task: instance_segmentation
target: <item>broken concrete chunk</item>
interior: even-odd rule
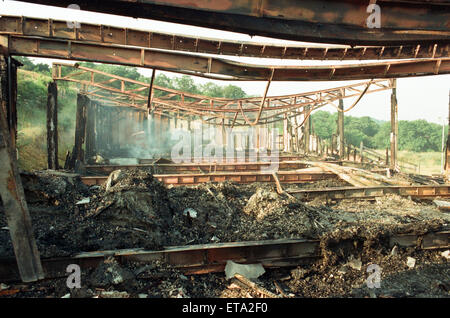
[[[183,211],[183,215],[193,218],[197,218],[198,213],[197,212],[197,211],[191,208],[187,208]]]
[[[225,269],[226,278],[228,279],[233,278],[235,274],[239,274],[249,279],[255,279],[259,277],[266,272],[262,264],[239,264],[229,260],[228,259]]]
[[[411,257],[407,257],[407,265],[410,269],[414,268],[416,261],[417,260]]]
[[[450,250],[447,250],[443,252],[442,251],[441,256],[442,256],[448,260],[450,259]]]

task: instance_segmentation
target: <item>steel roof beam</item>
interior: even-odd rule
[[[449,24],[450,18],[450,1],[379,0],[375,3],[381,7],[381,28],[368,28],[367,23],[369,1],[339,0],[293,0],[273,1],[267,0],[191,1],[169,0],[112,0],[108,1],[90,0],[80,0],[76,3],[84,10],[130,17],[153,19],[244,33],[298,41],[360,45],[403,45],[407,43],[421,44],[426,43],[449,42],[450,38]],[[73,0],[62,0],[56,2],[52,0],[24,0],[28,2],[55,6],[66,7],[73,3]]]
[[[446,74],[450,73],[450,58],[400,61],[360,64],[325,66],[269,66],[239,63],[229,60],[197,55],[161,51],[131,47],[122,47],[110,45],[103,45],[89,44],[76,41],[50,39],[35,37],[25,37],[9,35],[9,54],[17,55],[97,62],[104,63],[118,64],[169,71],[223,80],[230,80],[265,81],[269,79],[273,70],[272,81],[324,81],[370,79],[375,78],[394,78]],[[4,37],[1,41],[7,41]]]

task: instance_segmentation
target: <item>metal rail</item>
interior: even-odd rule
[[[269,167],[273,163],[267,162],[253,162],[255,163],[247,162],[248,163],[243,162],[239,163],[209,163],[175,164],[150,164],[128,165],[86,165],[86,170],[91,173],[102,174],[108,174],[115,170],[122,169],[145,168],[153,168],[156,173],[183,173],[190,172],[188,173],[197,172],[205,173],[228,172],[250,172],[252,171],[257,172]],[[279,162],[274,164],[277,165],[279,170],[302,169],[308,167],[308,164],[297,162]]]
[[[320,247],[320,241],[316,240],[294,239],[283,239],[279,240],[252,241],[169,247],[161,251],[148,251],[141,249],[134,249],[90,252],[74,255],[73,257],[41,259],[46,278],[58,278],[67,276],[66,268],[70,264],[78,264],[82,269],[95,268],[107,257],[113,257],[122,263],[130,262],[143,264],[157,260],[163,261],[187,274],[202,274],[223,271],[228,260],[240,263],[260,263],[266,268],[289,267],[307,263],[322,257]],[[394,233],[389,238],[389,247],[396,245],[402,248],[414,247],[425,250],[450,248],[450,231],[443,229],[439,231],[433,231],[422,234],[410,234]],[[0,282],[10,282],[19,280],[16,262],[14,258],[2,258],[0,262]]]
[[[321,197],[325,199],[337,200],[346,199],[370,198],[381,197],[387,194],[397,194],[401,196],[419,198],[423,199],[441,197],[450,197],[450,184],[444,185],[431,185],[409,186],[387,186],[365,187],[345,187],[322,189],[294,190],[286,191],[290,194],[302,200],[312,200],[317,197]]]
[[[8,50],[10,54],[17,55],[87,61],[117,64],[156,69],[222,80],[267,81],[272,75],[272,81],[320,81],[353,80],[373,78],[381,79],[446,74],[450,73],[450,58],[415,60],[408,60],[360,64],[317,66],[270,66],[240,63],[234,61],[203,56],[131,47],[112,45],[100,45],[87,42],[45,38],[39,37],[27,37],[12,35],[2,35],[0,43],[8,42]]]
[[[449,1],[380,0],[376,2],[382,12],[380,28],[369,28],[367,22],[370,14],[367,10],[370,2],[364,1],[332,0],[287,0],[283,1],[255,0],[205,1],[151,0],[136,1],[124,0],[112,0],[99,2],[90,0],[80,0],[76,3],[84,10],[130,17],[160,20],[244,33],[298,41],[345,44],[352,45],[386,45],[391,44],[404,45],[408,43],[419,44],[425,43],[448,42],[450,37],[448,20],[450,22]],[[24,0],[28,2],[65,7],[73,3],[73,0]]]
[[[336,46],[319,47],[290,44],[286,45],[274,45],[269,43],[241,42],[165,33],[146,31],[130,28],[125,28],[100,24],[79,23],[79,28],[67,29],[67,21],[19,16],[0,16],[0,33],[72,40],[81,40],[96,43],[126,45],[148,48],[211,54],[216,54],[234,56],[307,60],[369,60],[392,59],[427,58],[441,58],[450,56],[450,45],[440,43],[407,45],[385,46],[336,47]]]
[[[157,179],[163,183],[169,185],[179,186],[184,185],[193,185],[210,182],[220,182],[231,181],[245,184],[255,182],[276,182],[271,172],[215,172],[217,173],[193,174],[158,174],[152,175]],[[285,171],[279,171],[277,174],[280,182],[285,183],[298,183],[311,182],[328,179],[334,179],[338,178],[335,174],[326,172],[307,172]],[[87,185],[101,185],[107,180],[108,176],[84,176],[80,179]]]

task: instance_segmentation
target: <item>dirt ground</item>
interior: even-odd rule
[[[391,233],[418,233],[445,228],[450,220],[450,214],[441,212],[431,201],[415,201],[395,195],[389,195],[370,201],[345,200],[328,203],[317,200],[305,203],[287,195],[279,195],[272,184],[237,185],[231,182],[167,188],[144,169],[115,172],[105,186],[85,187],[76,175],[47,173],[29,174],[23,177],[25,191],[39,251],[42,257],[70,256],[80,252],[129,248],[156,250],[169,246],[225,242],[289,238],[320,239],[323,258],[311,264],[295,268],[268,270],[256,283],[277,295],[285,297],[449,297],[450,267],[447,259],[441,255],[442,251],[392,250],[385,241]],[[71,297],[160,297],[262,297],[258,293],[233,280],[227,281],[223,273],[191,276],[186,276],[162,263],[156,262],[144,266],[136,264],[119,264],[113,260],[106,260],[96,269],[82,274],[83,289],[72,291]],[[69,293],[65,279],[43,281],[35,284],[1,286],[5,290],[13,290],[8,297],[61,297]],[[0,212],[0,257],[10,257],[14,255],[4,214]],[[366,287],[367,269],[370,264],[377,264],[382,270],[381,288],[370,289]],[[325,187],[342,186],[342,181],[326,180],[306,187]],[[408,256],[417,261],[412,269],[407,266]],[[352,242],[351,247],[343,247],[345,242]]]

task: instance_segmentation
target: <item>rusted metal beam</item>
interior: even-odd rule
[[[182,35],[147,31],[103,25],[80,23],[76,33],[67,28],[67,21],[19,16],[0,16],[0,34],[10,34],[72,40],[81,40],[89,42],[104,44],[130,45],[139,47],[221,55],[252,57],[294,59],[305,60],[369,60],[392,59],[427,58],[441,58],[450,56],[450,44],[446,43],[417,44],[390,46],[373,46],[341,47],[335,46],[319,47],[289,44],[285,45],[277,45],[266,43],[229,41],[207,38],[193,37]]]
[[[197,172],[205,173],[228,172],[239,172],[260,171],[265,168],[267,168],[272,164],[269,162],[243,162],[239,163],[208,163],[174,164],[151,164],[129,165],[86,165],[86,170],[91,173],[102,174],[108,174],[115,170],[122,169],[144,168],[148,168],[152,167],[156,173],[193,173]],[[274,164],[278,166],[279,170],[283,170],[302,169],[307,167],[307,164],[299,162],[279,162]]]
[[[264,98],[259,97],[235,99],[225,98],[216,98],[169,89],[154,85],[152,87],[164,95],[158,98],[152,98],[152,111],[158,110],[166,112],[166,115],[175,112],[182,115],[192,114],[199,116],[212,118],[231,119],[231,116],[226,117],[225,113],[235,114],[232,123],[221,122],[225,126],[239,126],[248,125],[248,117],[244,114],[250,112],[253,118],[261,109],[261,104]],[[93,78],[96,73],[112,78],[106,82],[112,83],[112,80],[121,80],[125,89],[128,84],[140,85],[132,91],[149,89],[150,84],[129,79],[82,66],[77,64],[53,63],[53,79],[74,82],[87,87],[95,87],[94,91],[85,89],[84,93],[100,100],[103,105],[127,106],[148,111],[143,101],[148,100],[148,96],[132,93],[128,90],[122,91],[106,84],[97,83]],[[317,109],[328,104],[335,105],[332,103],[340,97],[347,98],[358,97],[358,101],[365,94],[383,91],[391,88],[391,82],[387,80],[373,80],[368,82],[358,83],[324,90],[288,95],[267,97],[263,111],[269,114],[259,119],[260,124],[277,121],[277,115],[293,108],[292,117],[296,116],[305,106],[312,105]],[[83,72],[70,73],[64,76],[59,75],[62,67],[82,70]],[[124,98],[124,101],[113,100],[109,95],[101,94],[98,89],[108,94],[113,93]],[[184,102],[185,97],[191,99],[188,103]]]
[[[220,164],[220,162],[227,162],[227,164],[231,162],[236,164],[247,163],[269,162],[273,161],[273,157],[269,155],[260,154],[256,155],[257,154],[246,153],[244,158],[237,157],[231,158],[223,158],[219,159],[215,157],[210,157],[206,156],[200,157],[193,157],[191,161],[197,163],[205,163],[214,165],[215,164]],[[300,159],[304,159],[298,155],[293,155],[283,154],[276,158],[278,162],[295,161],[302,160]],[[138,160],[139,164],[152,164],[156,161],[153,159],[139,158]],[[183,165],[189,165],[189,163],[183,163]],[[336,164],[337,162],[332,161]]]
[[[268,182],[275,182],[275,181],[271,172],[217,172],[213,173],[187,174],[155,174],[154,177],[163,183],[168,185],[170,184],[175,186],[182,185],[192,185],[209,182],[216,182],[233,181],[239,183]],[[312,172],[290,171],[278,171],[278,177],[281,183],[300,183],[311,182],[328,179],[334,179],[338,178],[335,174],[327,172]],[[85,176],[80,179],[87,185],[100,185],[107,181],[108,176]]]
[[[450,73],[450,58],[440,59],[414,60],[329,66],[280,66],[276,67],[241,63],[228,60],[189,54],[158,51],[151,49],[143,49],[131,47],[123,47],[108,45],[98,45],[75,41],[25,37],[9,35],[9,52],[14,55],[18,55],[88,61],[119,64],[170,71],[223,80],[257,80],[267,81],[273,74],[272,81],[319,81],[352,80],[374,78],[392,78],[446,74]]]
[[[415,198],[423,199],[441,197],[450,197],[450,185],[431,185],[409,186],[387,186],[365,187],[345,187],[322,189],[294,190],[287,191],[292,195],[300,199],[308,201],[320,196],[325,199],[337,200],[346,199],[355,199],[359,198],[364,199],[384,196],[387,194],[395,194],[407,197],[411,196]]]
[[[368,10],[369,2],[345,0],[306,0],[301,2],[294,0],[277,1],[259,0],[203,1],[199,2],[172,0],[147,0],[139,1],[119,0],[103,1],[81,0],[76,3],[84,10],[125,16],[160,20],[244,33],[298,41],[347,44],[356,45],[379,45],[415,43],[449,42],[449,24],[450,18],[449,3],[445,1],[427,1],[422,2],[403,0],[380,0],[376,2],[381,11],[380,28],[369,28],[367,21],[373,10]],[[50,0],[27,0],[26,2],[66,7],[71,4],[71,0],[54,1]]]
[[[156,261],[162,261],[186,274],[193,275],[224,271],[226,264],[229,260],[243,264],[261,263],[264,268],[273,268],[288,267],[308,264],[322,257],[319,240],[293,239],[281,239],[276,240],[237,242],[168,247],[161,251],[147,251],[139,248],[133,249],[89,252],[77,254],[72,257],[42,259],[43,265],[47,278],[60,278],[67,277],[66,269],[69,264],[77,264],[84,270],[97,267],[108,257],[113,257],[123,264],[130,262],[134,264],[143,264]],[[421,234],[413,234],[393,233],[388,238],[389,247],[397,246],[401,248],[407,248],[414,247],[420,250],[445,249],[450,247],[450,231],[445,228],[439,231],[432,231]],[[18,280],[17,269],[12,259],[0,259],[0,280],[4,282],[13,282]]]

